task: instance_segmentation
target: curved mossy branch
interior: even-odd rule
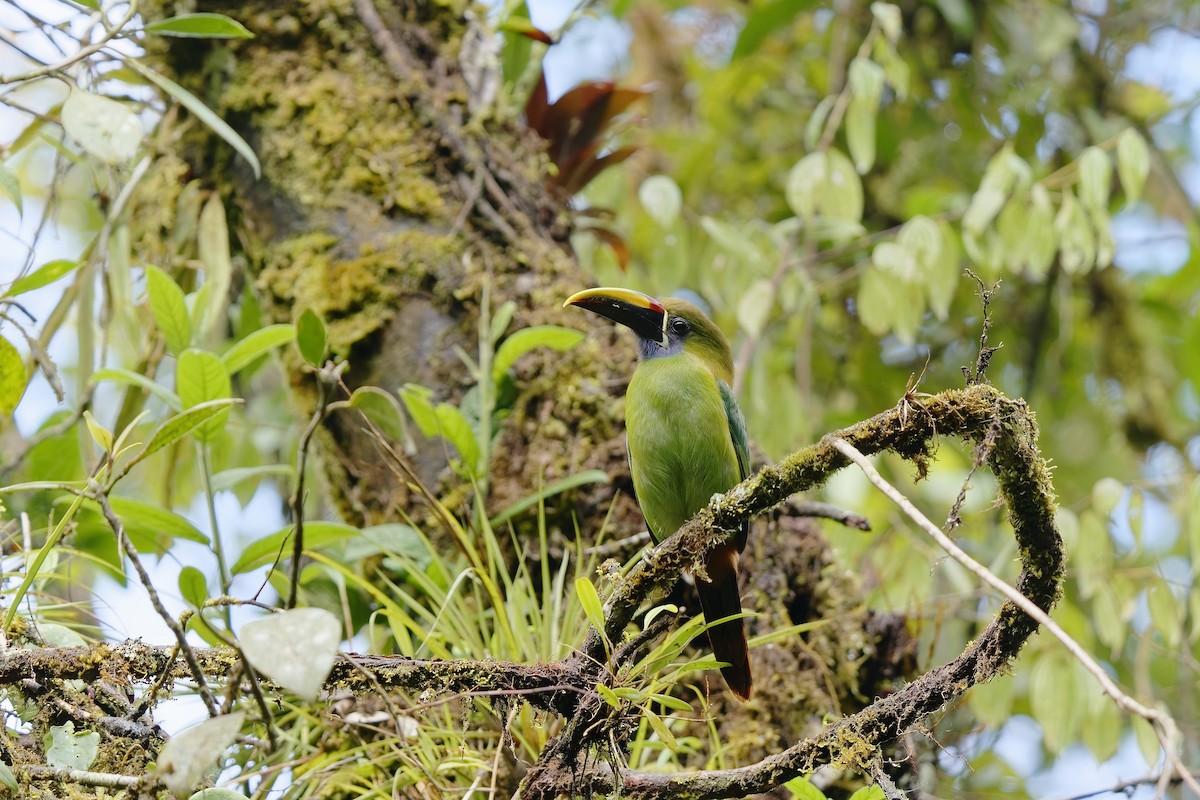
[[[795,493],[819,485],[850,462],[831,443],[839,437],[866,454],[891,451],[916,462],[922,469],[937,436],[954,436],[980,444],[1008,506],[1022,566],[1015,588],[1047,611],[1060,596],[1064,551],[1054,520],[1054,494],[1048,470],[1036,446],[1038,428],[1025,402],[1008,398],[990,386],[978,385],[915,400],[907,396],[896,408],[834,434],[772,467],[766,468],[720,498],[648,555],[621,583],[606,603],[606,636],[617,641],[641,604],[669,589],[682,571],[700,562],[746,518],[762,512]],[[572,790],[619,791],[623,797],[671,797],[708,798],[738,797],[768,790],[828,763],[868,771],[882,747],[974,685],[994,677],[1013,659],[1038,625],[1011,603],[1005,603],[984,632],[957,659],[927,672],[905,688],[826,728],[819,734],[750,766],[734,769],[670,775],[625,771],[616,776],[604,765],[582,773],[576,770],[579,749],[588,737],[567,731],[530,773],[522,796],[550,798],[571,786]],[[584,659],[603,656],[603,643],[593,630],[581,652]]]

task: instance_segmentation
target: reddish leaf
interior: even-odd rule
[[[530,39],[548,45],[552,45],[556,43],[550,35],[533,25],[527,17],[511,16],[500,24],[498,29],[525,36]]]
[[[543,70],[539,75],[538,80],[526,104],[525,115],[527,125],[545,139],[550,139],[543,131],[549,106],[548,101],[548,94]]]
[[[618,265],[623,272],[627,272],[630,261],[630,254],[628,246],[622,237],[610,229],[599,227],[592,227],[585,230],[610,247],[618,261]]]
[[[556,178],[557,182],[573,194],[579,191],[596,177],[603,170],[620,163],[627,159],[636,152],[639,148],[635,146],[627,146],[609,152],[598,158],[590,157],[585,161],[580,161],[577,166],[571,173],[569,179],[565,179],[562,173]],[[593,155],[589,150],[589,156]]]

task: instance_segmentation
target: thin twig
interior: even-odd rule
[[[977,295],[980,299],[982,307],[982,319],[978,354],[974,367],[962,367],[962,372],[967,381],[968,386],[975,385],[986,381],[985,375],[991,359],[994,354],[1002,345],[988,346],[988,337],[992,324],[990,312],[990,305],[1000,286],[999,280],[989,288],[978,275],[968,268],[965,273],[977,283]]]
[[[318,395],[316,408],[299,442],[296,484],[290,503],[294,526],[293,539],[293,555],[291,567],[290,584],[286,608],[292,608],[296,605],[304,545],[304,524],[305,478],[309,451],[312,439],[325,417],[328,405],[330,393],[325,379],[319,372],[316,377]]]
[[[162,603],[151,579],[140,559],[137,551],[130,540],[123,524],[112,508],[106,493],[101,490],[90,493],[100,506],[104,517],[117,538],[119,548],[134,566],[156,612],[175,636],[179,648],[188,663],[192,678],[197,682],[197,689],[210,715],[214,718],[220,714],[212,692],[206,681],[204,672],[193,649],[186,639],[186,633],[180,624],[166,609]]]
[[[1104,692],[1121,708],[1127,712],[1144,718],[1153,725],[1168,762],[1189,787],[1200,794],[1200,786],[1175,752],[1176,724],[1168,714],[1145,706],[1121,690],[1089,653],[1058,625],[1046,612],[1014,588],[971,557],[935,525],[902,493],[884,479],[861,452],[843,439],[833,439],[832,445],[861,469],[871,483],[893,502],[920,528],[956,561],[989,586],[1001,594],[1054,636],[1068,651],[1096,680]]]
[[[112,789],[137,789],[156,779],[146,776],[130,776],[73,769],[57,769],[49,766],[33,765],[22,765],[19,770],[38,780],[52,780],[77,783]]]

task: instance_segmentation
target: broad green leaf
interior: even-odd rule
[[[1120,711],[1114,701],[1098,689],[1090,689],[1087,718],[1080,731],[1082,741],[1091,751],[1098,762],[1104,762],[1114,756],[1124,732]],[[1083,676],[1081,680],[1090,681],[1089,677]]]
[[[87,770],[97,757],[100,743],[100,734],[94,731],[75,733],[73,722],[68,721],[64,725],[52,726],[43,738],[46,751],[46,763],[54,769],[79,770]]]
[[[199,340],[218,327],[226,313],[228,306],[228,298],[233,269],[230,254],[229,235],[225,210],[218,194],[213,192],[200,213],[197,235],[197,248],[200,261],[204,265],[206,302],[197,305],[194,316]]]
[[[557,351],[565,351],[574,347],[585,338],[585,334],[577,330],[553,325],[545,325],[525,328],[515,332],[501,343],[495,355],[493,363],[492,380],[497,383],[513,365],[520,356],[538,347],[548,347]]]
[[[92,439],[99,445],[104,452],[109,453],[112,451],[113,441],[113,436],[111,432],[96,420],[89,410],[83,411],[83,417]]]
[[[1069,275],[1075,275],[1090,271],[1094,265],[1096,254],[1096,238],[1082,206],[1068,190],[1063,196],[1061,207],[1055,218],[1054,226],[1060,240],[1060,262],[1065,273]]]
[[[647,707],[642,710],[646,719],[650,726],[658,736],[661,742],[670,750],[678,753],[680,750],[679,743],[660,717]]]
[[[1078,158],[1079,180],[1079,200],[1091,210],[1102,213],[1106,211],[1110,194],[1112,174],[1112,164],[1107,153],[1099,147],[1089,146],[1083,150]]]
[[[242,727],[244,712],[239,711],[205,720],[197,725],[177,733],[166,742],[157,758],[155,771],[171,792],[180,797],[187,795],[193,791],[216,761],[233,742]]]
[[[1136,129],[1130,128],[1123,132],[1117,142],[1117,171],[1127,202],[1131,204],[1140,199],[1150,167],[1150,154],[1146,142]]]
[[[1030,676],[1029,702],[1033,716],[1042,728],[1045,745],[1050,752],[1057,752],[1071,742],[1078,733],[1078,723],[1082,716],[1082,703],[1077,701],[1079,686],[1076,682],[1072,664],[1063,655],[1042,653],[1033,663]]]
[[[1126,487],[1124,483],[1112,477],[1103,477],[1094,484],[1091,491],[1091,496],[1092,507],[1100,514],[1106,517],[1112,513],[1125,495]]]
[[[1134,714],[1131,719],[1137,743],[1141,753],[1146,762],[1147,767],[1153,767],[1159,760],[1162,750],[1158,737],[1151,723],[1143,717]]]
[[[1048,191],[1039,183],[1032,187],[1030,193],[1030,206],[1027,218],[1027,227],[1024,244],[1024,268],[1028,275],[1036,280],[1041,280],[1047,275],[1057,253],[1059,245],[1057,233],[1054,227],[1054,212]]]
[[[892,3],[880,2],[873,2],[869,8],[887,39],[894,43],[898,41],[902,32],[902,20],[900,8]]]
[[[283,560],[290,558],[292,551],[291,537],[294,533],[294,526],[288,526],[273,534],[256,540],[248,545],[231,568],[232,574],[241,574],[274,563],[277,557]],[[314,520],[304,523],[304,550],[318,550],[336,542],[361,535],[359,528],[336,522]]]
[[[351,407],[357,409],[363,414],[384,434],[396,442],[407,443],[409,436],[398,399],[393,395],[377,387],[371,386],[357,388],[352,394],[349,401]]]
[[[209,352],[196,349],[188,349],[179,354],[176,371],[176,387],[184,407],[189,408],[211,401],[230,398],[232,390],[229,374],[220,358]],[[225,408],[198,426],[195,434],[201,442],[207,442],[223,429],[229,415],[229,409]]]
[[[603,605],[595,586],[588,577],[579,577],[575,583],[575,592],[580,605],[593,628],[604,637],[605,621],[603,610]]]
[[[25,390],[28,380],[24,362],[15,346],[4,337],[0,337],[0,413],[11,414],[16,408]]]
[[[233,375],[251,364],[274,348],[281,346],[292,340],[295,335],[295,326],[286,323],[271,325],[252,332],[231,346],[221,357],[227,371]]]
[[[181,571],[178,582],[182,598],[197,610],[202,609],[208,597],[207,580],[204,574],[197,568],[189,565],[184,567]]]
[[[791,793],[792,800],[827,800],[826,795],[808,779],[804,777],[798,777],[787,781],[784,785]]]
[[[667,695],[655,693],[650,695],[648,699],[672,710],[690,714],[694,711],[693,705],[681,699]]]
[[[830,113],[835,104],[837,99],[836,95],[831,95],[822,99],[812,111],[805,125],[804,134],[804,148],[808,151],[815,151],[818,146]]]
[[[827,217],[837,221],[856,223],[861,222],[863,207],[863,187],[853,164],[846,155],[835,149],[811,153],[800,160],[790,171],[786,182],[785,191],[788,204],[797,215],[806,219],[814,217]]]
[[[756,266],[765,263],[767,259],[761,247],[749,236],[736,226],[715,218],[704,216],[700,221],[702,228],[717,246],[727,253],[752,265]]]
[[[63,259],[57,259],[46,263],[29,274],[15,281],[4,294],[3,297],[15,297],[27,292],[50,284],[75,270],[80,264],[79,260]]]
[[[682,206],[682,193],[677,183],[667,175],[655,175],[649,177],[641,183],[638,192],[639,201],[648,214],[663,228],[668,228],[678,219]]]
[[[198,427],[223,414],[227,416],[230,407],[241,402],[240,399],[231,398],[222,400],[210,401],[188,409],[170,418],[157,429],[150,440],[134,459],[132,463],[136,463],[189,434]]]
[[[18,217],[23,214],[23,197],[19,179],[15,174],[0,164],[0,191],[5,195],[13,202],[17,209]]]
[[[507,507],[490,520],[491,527],[497,527],[547,498],[580,486],[596,483],[608,483],[610,479],[606,472],[598,470],[587,470],[553,482]]]
[[[1011,719],[1015,692],[1015,681],[1007,676],[997,676],[987,683],[973,687],[968,697],[968,704],[972,713],[985,725],[998,727]]]
[[[327,335],[325,322],[321,315],[310,308],[306,308],[301,313],[296,323],[295,330],[297,348],[304,359],[310,364],[319,368],[324,362],[327,351]]]
[[[213,475],[211,479],[211,487],[214,492],[228,491],[233,489],[245,481],[267,477],[278,477],[290,480],[294,478],[295,470],[290,465],[282,464],[268,464],[251,467],[237,467],[224,470]]]
[[[618,709],[622,707],[623,703],[620,697],[610,688],[602,684],[597,684],[595,688],[597,692],[606,703],[612,707]]]
[[[62,108],[62,125],[67,134],[89,153],[109,164],[124,163],[135,155],[144,135],[143,127],[136,114],[123,103],[73,87]]]
[[[1168,649],[1172,651],[1178,647],[1182,633],[1183,610],[1179,600],[1171,590],[1170,586],[1161,578],[1157,578],[1147,592],[1147,603],[1153,627],[1161,634]]]
[[[878,105],[881,99],[886,78],[882,67],[868,58],[860,57],[855,57],[849,65],[847,78],[853,100],[858,100],[867,108],[873,111]]]
[[[186,349],[191,339],[191,327],[183,290],[163,270],[149,264],[145,269],[149,305],[156,324],[165,337],[168,346],[173,353],[178,355]]]
[[[1095,587],[1095,592],[1091,598],[1091,614],[1095,624],[1097,638],[1108,648],[1110,653],[1116,653],[1123,647],[1129,631],[1129,619],[1121,606],[1119,597],[1110,584],[1102,582]]]
[[[182,403],[178,395],[140,373],[121,368],[104,368],[96,371],[89,376],[89,382],[94,384],[103,381],[110,381],[143,389],[155,396],[171,409],[175,411],[182,411]]]
[[[765,278],[760,278],[755,280],[743,294],[738,303],[737,310],[737,319],[740,326],[752,337],[756,338],[760,336],[765,328],[773,309],[775,296],[775,288],[772,280]]]
[[[876,105],[869,104],[855,97],[851,100],[845,119],[845,127],[848,149],[856,170],[861,174],[867,173],[873,165],[876,153]]]
[[[139,537],[144,540],[157,543],[156,551],[162,552],[170,541],[163,537],[171,537],[199,543],[207,544],[209,540],[203,533],[184,517],[161,506],[122,496],[112,496],[109,501],[114,512],[122,521],[131,537]]]
[[[167,36],[187,38],[251,38],[255,36],[239,22],[222,14],[201,12],[197,13],[183,14],[150,23],[144,26],[145,31]]]
[[[316,699],[336,659],[341,638],[341,624],[333,614],[321,608],[301,608],[270,615],[243,625],[238,637],[243,654],[253,667],[276,683],[294,693],[302,699],[310,702]]]
[[[964,215],[962,224],[965,230],[976,235],[982,234],[995,218],[1003,206],[1007,197],[1007,193],[997,187],[980,187],[973,197]]]
[[[192,94],[175,82],[155,72],[134,58],[127,58],[123,63],[146,78],[175,99],[231,146],[250,164],[256,178],[261,177],[261,165],[256,155],[242,137],[238,134],[214,112]]]
[[[10,768],[7,764],[0,762],[0,785],[12,792],[16,792],[19,788],[15,777]]]
[[[877,785],[873,784],[868,786],[862,787],[851,794],[849,800],[885,800],[885,794],[882,788]]]
[[[472,474],[479,474],[486,466],[479,463],[481,455],[475,432],[470,423],[460,409],[448,403],[441,403],[434,409],[437,427],[437,434],[456,449],[464,464]]]

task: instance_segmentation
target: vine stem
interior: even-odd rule
[[[1151,723],[1169,765],[1193,791],[1200,793],[1200,786],[1176,753],[1179,730],[1170,715],[1142,704],[1120,689],[1094,658],[1044,611],[1019,591],[972,558],[934,524],[902,493],[884,479],[861,452],[843,439],[833,438],[832,445],[861,469],[869,481],[956,561],[994,590],[1000,593],[1053,635],[1096,680],[1104,692],[1122,709]]]

